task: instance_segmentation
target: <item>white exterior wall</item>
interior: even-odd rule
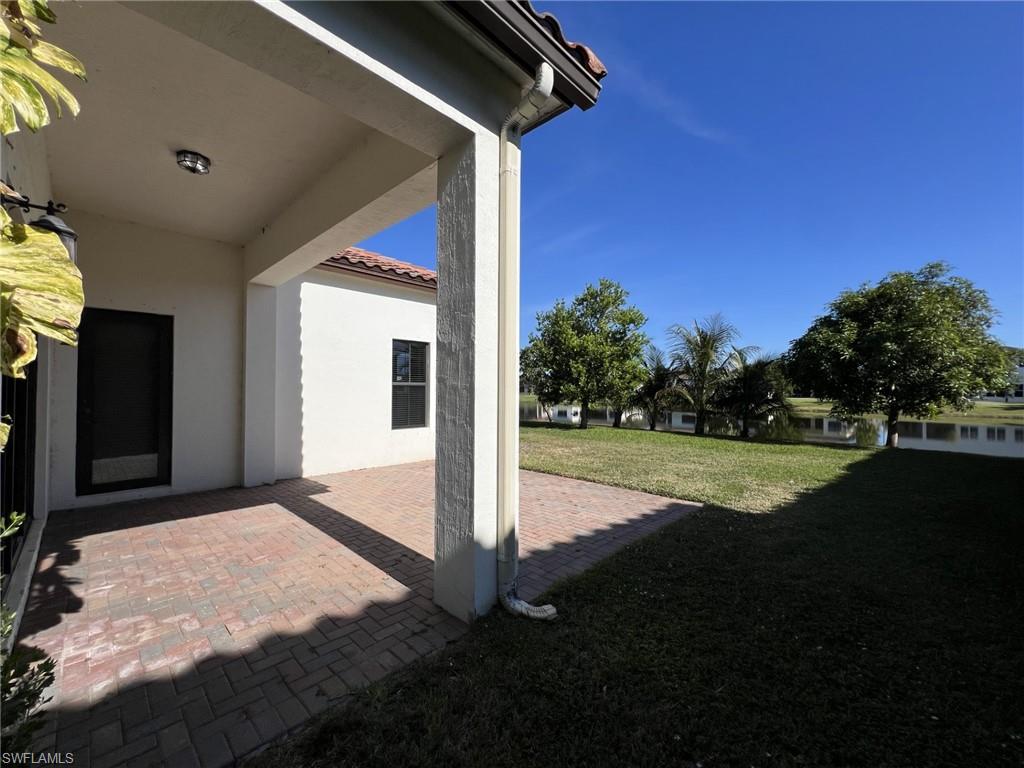
[[[581,419],[580,416],[580,406],[567,404],[559,404],[548,408],[549,420],[555,423],[568,424],[579,424]],[[564,411],[565,415],[560,414]]]
[[[79,233],[78,262],[83,274],[87,307],[173,315],[172,484],[78,497],[75,491],[75,468],[77,389],[77,349],[63,346],[53,349],[50,414],[50,509],[70,508],[124,500],[238,485],[241,479],[242,391],[242,333],[243,291],[241,251],[236,247],[76,211],[65,219]]]
[[[434,459],[436,299],[435,291],[316,268],[277,288],[276,476],[280,479]],[[393,338],[429,343],[427,427],[392,430],[391,425],[391,351]]]

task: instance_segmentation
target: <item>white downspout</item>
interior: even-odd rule
[[[534,85],[503,122],[500,134],[499,307],[498,470],[498,589],[501,605],[512,614],[536,619],[549,620],[556,618],[557,612],[553,605],[534,606],[518,597],[518,538],[519,504],[518,472],[519,446],[518,400],[519,394],[519,343],[520,181],[520,139],[523,126],[535,117],[550,97],[553,86],[553,68],[543,61],[538,67]]]

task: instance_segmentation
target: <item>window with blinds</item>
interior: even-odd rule
[[[392,428],[396,429],[427,426],[427,385],[428,347],[427,343],[393,339],[392,350]]]

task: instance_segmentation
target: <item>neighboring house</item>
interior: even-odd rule
[[[563,424],[580,424],[580,407],[575,405],[565,404],[558,404],[546,408],[548,418],[551,422]]]
[[[4,477],[5,488],[22,488],[19,505],[35,517],[15,563],[14,591],[30,570],[47,511],[199,490],[270,483],[285,478],[430,457],[436,437],[435,601],[461,619],[485,613],[514,581],[499,575],[499,546],[515,561],[515,511],[518,505],[519,135],[572,108],[596,104],[605,67],[585,46],[568,41],[554,18],[520,2],[291,4],[259,2],[61,4],[47,39],[79,56],[89,68],[89,82],[74,84],[82,114],[8,136],[0,154],[4,179],[33,200],[66,203],[85,285],[87,308],[78,349],[43,342],[30,385],[2,385],[22,401],[15,428],[21,458]],[[433,204],[437,204],[437,275],[346,248]]]
[[[1018,365],[1016,368],[1015,376],[1008,392],[1003,394],[988,392],[974,399],[984,401],[1011,402],[1024,402],[1024,365]]]

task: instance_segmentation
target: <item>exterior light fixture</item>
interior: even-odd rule
[[[29,224],[34,228],[56,234],[66,249],[72,263],[76,263],[76,252],[78,235],[61,217],[47,213]]]
[[[209,158],[200,153],[190,150],[178,150],[176,154],[178,166],[191,173],[201,175],[205,175],[210,172],[211,162]]]
[[[67,251],[72,262],[76,262],[76,249],[78,234],[58,215],[67,212],[67,205],[49,200],[46,205],[32,203],[28,197],[14,194],[2,194],[0,198],[3,206],[9,210],[20,209],[25,213],[29,213],[32,209],[44,211],[43,215],[28,225],[34,228],[56,234]]]

